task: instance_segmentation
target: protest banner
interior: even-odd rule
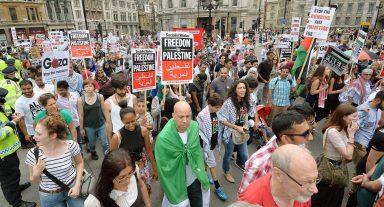
[[[36,60],[41,59],[40,48],[36,46],[32,47],[31,47],[29,51],[30,51],[31,59]]]
[[[71,58],[73,59],[92,58],[92,51],[90,43],[90,38],[89,31],[87,30],[76,30],[74,31],[70,31],[69,34],[70,43],[71,51]]]
[[[42,74],[43,82],[46,83],[51,83],[53,79],[57,81],[64,80],[68,77],[69,73],[69,66],[70,62],[69,55],[69,51],[50,51],[52,52],[47,52],[43,54],[41,61],[42,67]]]
[[[194,44],[194,48],[197,49],[201,49],[202,47],[203,35],[205,30],[202,28],[173,28],[172,31],[177,32],[185,32],[193,34]]]
[[[281,34],[279,37],[277,45],[277,48],[290,48],[291,43],[290,40],[291,38],[289,34]]]
[[[160,32],[160,39],[162,51],[161,52],[162,70],[162,74],[161,78],[162,84],[180,84],[191,83],[193,80],[193,56],[194,52],[193,41],[193,36],[191,33],[173,32]]]
[[[43,40],[42,45],[43,53],[48,52],[52,52],[53,50],[51,42],[48,40],[44,41]]]
[[[352,47],[352,51],[351,58],[354,63],[357,63],[359,58],[360,52],[363,48],[367,37],[367,33],[362,30],[359,30],[359,32]]]
[[[340,76],[345,73],[345,71],[347,68],[348,63],[350,63],[350,57],[342,51],[336,47],[331,45],[329,46],[328,47],[326,53],[321,63],[321,65],[328,67],[338,75]]]
[[[328,36],[329,30],[331,26],[332,20],[335,12],[335,8],[325,7],[312,6],[306,27],[305,26],[304,37],[309,37],[326,40]]]
[[[52,45],[52,49],[55,51],[61,50],[61,47],[65,44],[64,40],[64,36],[62,31],[49,31],[48,33],[48,37]]]
[[[283,59],[291,58],[292,52],[291,47],[287,48],[282,48],[280,52],[280,58],[279,58],[280,60]]]
[[[137,92],[142,91],[154,89],[156,88],[156,49],[131,49],[132,63],[132,86],[133,92]]]
[[[17,46],[17,35],[15,27],[11,27],[12,41],[13,39],[14,46]]]
[[[156,61],[157,65],[157,69],[156,74],[157,76],[161,76],[162,72],[160,71],[162,71],[162,67],[161,54],[161,46],[157,46],[157,56],[156,54],[157,58],[157,63]]]
[[[336,42],[327,42],[324,40],[318,40],[315,45],[316,46],[318,47],[318,58],[323,58],[325,56],[326,52],[328,46],[333,45],[331,46],[336,46]]]
[[[291,37],[291,41],[293,42],[297,42],[299,38],[300,33],[301,17],[292,17],[291,31],[290,33]]]
[[[36,34],[35,37],[36,44],[37,44],[41,45],[42,43],[45,39],[45,35],[43,34]]]

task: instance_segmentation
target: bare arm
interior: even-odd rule
[[[74,197],[74,198],[78,196],[79,195],[82,181],[83,174],[84,168],[84,162],[81,153],[78,153],[74,158],[76,165],[76,174],[75,183],[74,187],[69,190],[68,194],[70,197]]]
[[[192,99],[196,107],[196,108],[200,108],[201,109],[199,105],[198,99],[197,96],[197,92],[195,91],[191,91]]]
[[[272,91],[274,90],[270,89],[268,91],[268,99],[267,99],[268,101],[267,104],[268,102],[267,106],[272,106]]]
[[[313,81],[310,88],[310,94],[313,95],[319,94],[320,92],[324,90],[323,88],[319,88],[320,82],[321,81],[317,79]]]
[[[384,153],[384,152],[382,152],[378,151],[373,148],[372,147],[368,155],[366,164],[365,168],[366,166],[366,172],[370,171],[376,163],[382,156]]]
[[[77,142],[77,133],[76,128],[73,121],[72,122],[68,124],[68,127],[71,133],[73,141]]]
[[[111,110],[111,106],[109,101],[105,101],[104,104],[105,108],[104,106],[104,113],[106,121],[106,129],[107,135],[109,142],[111,142],[112,136],[112,124],[110,114]]]
[[[114,134],[110,140],[110,151],[112,151],[116,149],[118,149],[119,145],[119,136],[116,134]]]
[[[22,117],[19,122],[18,124],[20,129],[22,132],[26,140],[30,142],[31,140],[32,142],[31,137],[28,133],[27,130],[25,123],[25,121],[24,117]]]
[[[153,172],[153,179],[156,180],[157,180],[157,176],[158,176],[157,172],[157,168],[155,160],[153,154],[152,150],[149,136],[149,132],[145,127],[141,127],[142,133],[142,137],[143,135],[145,145],[145,149],[147,153],[152,166]]]
[[[77,102],[78,110],[79,120],[80,126],[80,130],[83,136],[85,135],[84,126],[84,117],[83,104],[81,98],[79,98]]]
[[[150,197],[149,196],[148,191],[145,184],[143,180],[139,177],[138,180],[139,183],[138,183],[140,187],[142,193],[145,206],[146,207],[151,207]]]

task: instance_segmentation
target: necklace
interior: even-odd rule
[[[91,102],[91,99],[92,101],[95,96],[95,93],[93,93],[87,96],[85,93],[85,98],[87,102]]]

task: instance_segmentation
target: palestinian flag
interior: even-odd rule
[[[304,63],[305,60],[307,55],[312,49],[311,47],[310,49],[311,43],[311,42],[313,38],[309,37],[305,37],[302,41],[299,47],[296,51],[296,58],[291,72],[293,77],[298,78],[302,68],[305,70],[308,68],[308,63],[310,62],[310,58],[308,58],[306,63]],[[305,80],[306,70],[305,72],[304,70],[301,79],[303,84],[303,80]],[[312,44],[312,48],[313,46],[315,44]]]

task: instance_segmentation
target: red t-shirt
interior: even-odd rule
[[[252,204],[256,204],[261,205],[265,207],[278,207],[273,198],[271,193],[270,184],[271,174],[268,174],[258,179],[253,182],[240,194],[239,195],[239,200],[242,201]],[[311,198],[308,202],[304,203],[300,203],[296,201],[294,203],[294,207],[310,207],[311,205]]]

